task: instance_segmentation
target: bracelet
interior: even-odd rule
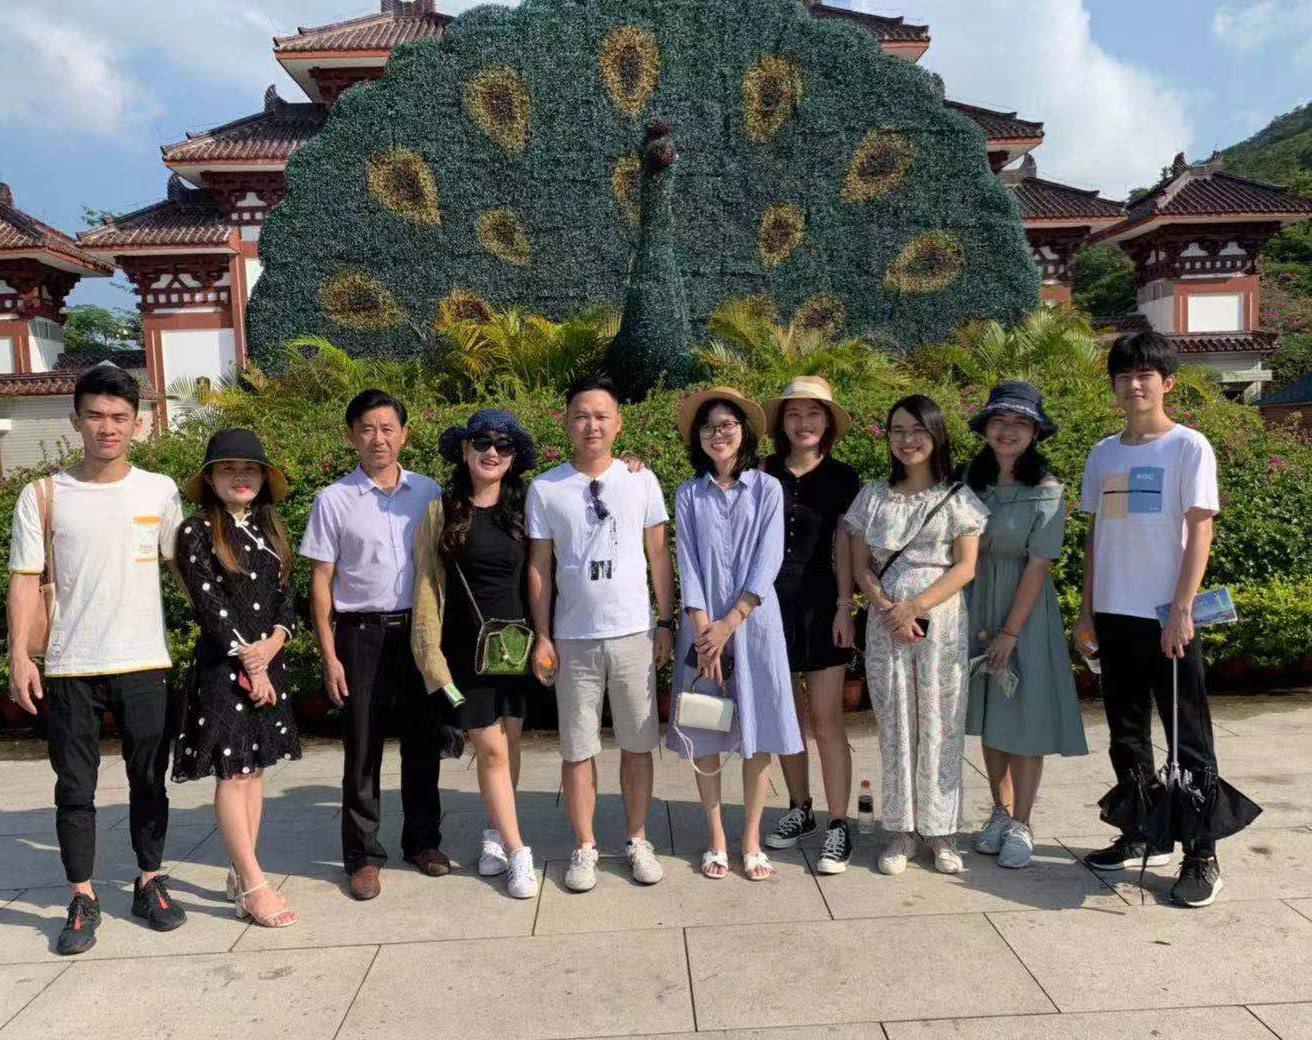
[[[749,619],[751,613],[751,609],[744,609],[741,604],[736,604],[734,610],[737,613],[743,622]]]
[[[1001,630],[1001,634],[1009,637],[1015,639],[1019,639],[1019,634],[1008,631],[1004,626]]]
[[[840,608],[845,607],[850,609],[854,607],[855,603],[853,598],[849,596],[850,597],[839,597],[836,601],[836,606]]]

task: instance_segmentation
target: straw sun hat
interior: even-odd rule
[[[812,400],[824,404],[831,414],[834,428],[834,441],[841,439],[849,430],[852,424],[851,415],[835,402],[830,384],[821,376],[798,376],[789,382],[779,397],[766,401],[764,407],[767,431],[772,435],[780,429],[784,406],[791,400]]]
[[[708,401],[723,400],[732,402],[739,407],[758,437],[764,436],[766,425],[765,415],[760,406],[747,398],[736,389],[725,386],[714,386],[702,390],[685,397],[680,403],[677,422],[679,433],[686,442],[691,443],[693,422],[701,406]]]

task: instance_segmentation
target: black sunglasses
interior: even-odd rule
[[[476,434],[469,438],[468,443],[479,453],[485,452],[490,448],[494,449],[501,457],[513,456],[516,452],[516,443],[508,437],[496,437],[486,434]]]
[[[598,521],[603,521],[608,518],[611,513],[600,497],[604,487],[603,481],[594,478],[589,485],[589,489]]]

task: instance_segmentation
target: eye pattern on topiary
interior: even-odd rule
[[[775,56],[768,56],[761,59],[743,75],[742,98],[745,124],[749,138],[758,143],[764,143],[779,130],[793,114],[801,100],[802,82],[800,71],[788,60]]]
[[[348,269],[326,279],[320,286],[319,297],[321,310],[333,321],[348,328],[363,331],[373,331],[391,328],[401,324],[404,314],[395,297],[380,281],[362,270]]]
[[[527,145],[531,103],[529,93],[517,71],[507,66],[492,66],[480,70],[467,82],[464,93],[465,108],[470,117],[511,156],[518,157],[523,155]]]
[[[962,273],[964,262],[962,246],[955,236],[945,230],[921,234],[904,248],[890,266],[884,278],[885,285],[891,290],[903,293],[925,293],[941,291],[956,282]]]
[[[823,333],[829,335],[839,332],[846,326],[847,320],[846,308],[841,300],[832,293],[822,292],[812,296],[802,303],[793,314],[792,323],[798,329]]]
[[[505,207],[486,210],[477,220],[477,233],[480,244],[487,252],[511,265],[523,267],[529,263],[532,251],[528,236],[522,222],[514,210]]]
[[[909,137],[895,130],[879,129],[867,133],[855,150],[849,164],[841,191],[841,197],[845,202],[858,203],[867,201],[889,191],[904,179],[915,157],[915,145]]]
[[[368,163],[368,186],[372,195],[389,210],[416,222],[431,225],[440,225],[441,217],[438,201],[438,186],[432,171],[417,152],[403,147],[394,147],[371,158]]]
[[[640,26],[626,25],[613,30],[604,39],[598,59],[599,67],[606,90],[616,107],[630,118],[636,118],[646,106],[657,85],[660,68],[660,52],[655,37],[649,29]]]
[[[459,321],[487,322],[493,317],[493,308],[484,298],[469,290],[458,289],[452,291],[440,301],[433,325],[439,326]]]
[[[759,248],[764,265],[768,268],[775,268],[784,262],[803,240],[806,228],[806,219],[800,208],[788,203],[775,203],[767,209],[762,219],[758,237]]]
[[[636,156],[623,156],[616,162],[612,170],[612,193],[622,212],[631,225],[636,227],[640,219],[641,165],[641,160]]]

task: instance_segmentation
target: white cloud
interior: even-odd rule
[[[1212,22],[1212,32],[1218,41],[1245,56],[1273,45],[1278,48],[1292,47],[1295,62],[1312,67],[1312,0],[1258,0],[1244,4],[1227,3],[1215,12]]]

